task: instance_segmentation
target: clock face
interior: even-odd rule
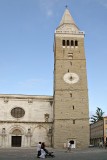
[[[70,73],[66,73],[63,78],[66,83],[71,84],[77,83],[79,80],[79,76],[75,73],[74,73],[68,72]]]

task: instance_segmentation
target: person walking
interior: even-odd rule
[[[67,151],[69,151],[70,153],[71,149],[71,144],[68,140],[67,147]]]
[[[45,144],[46,143],[42,142],[41,147],[41,156],[40,154],[39,158],[45,158],[46,154]]]
[[[41,154],[41,143],[40,141],[37,145],[37,157],[38,159]]]

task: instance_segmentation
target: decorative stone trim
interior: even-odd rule
[[[44,113],[45,122],[48,122],[49,116],[49,114],[47,112],[45,115]]]
[[[5,128],[2,128],[2,133],[0,134],[2,137],[6,137],[7,133],[6,135],[6,131]]]
[[[50,105],[52,106],[53,102],[54,101],[50,101]]]
[[[52,128],[53,127],[49,128],[47,135],[48,136],[50,136],[48,137],[52,136]]]
[[[28,99],[28,103],[33,103],[33,99]]]
[[[9,99],[6,97],[4,97],[4,102],[7,103],[8,103]]]
[[[28,131],[26,135],[26,137],[31,137],[32,136],[31,129],[28,129]]]

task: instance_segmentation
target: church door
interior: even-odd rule
[[[12,147],[21,147],[21,140],[22,136],[12,136]]]

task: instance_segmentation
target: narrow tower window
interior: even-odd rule
[[[78,42],[79,41],[75,40],[75,46],[78,46]]]
[[[69,46],[69,40],[67,40],[67,46]]]
[[[70,95],[72,98],[72,92],[70,90]]]
[[[74,42],[75,41],[71,40],[71,46],[74,46]]]
[[[70,64],[72,67],[72,62],[70,60]]]
[[[65,46],[65,40],[62,40],[62,46]]]
[[[73,124],[75,124],[75,120],[73,120]]]

